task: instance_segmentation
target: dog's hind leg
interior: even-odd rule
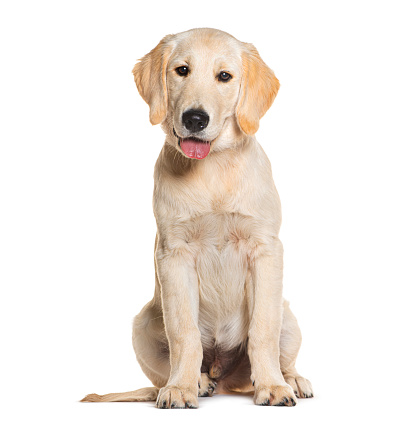
[[[112,393],[104,395],[92,394],[88,395],[80,401],[85,402],[127,402],[156,401],[160,388],[166,386],[170,372],[169,347],[164,328],[162,316],[162,311],[153,300],[145,306],[142,310],[135,318],[133,324],[133,346],[138,361],[143,371],[155,386],[150,388],[144,388],[133,391],[118,393]],[[206,373],[202,373],[198,392],[200,397],[211,396],[216,388],[216,382],[211,379]]]
[[[133,337],[132,335],[133,347],[138,361],[145,375],[150,379],[154,386],[161,388],[166,386],[170,373],[169,348],[164,326],[162,308],[155,300],[151,300],[134,319],[133,326]]]
[[[212,396],[217,386],[217,382],[216,382],[212,379],[211,379],[207,373],[201,373],[201,379],[199,383],[198,396],[201,397],[208,397]]]
[[[297,398],[309,398],[313,397],[313,391],[310,381],[300,376],[295,367],[296,360],[301,344],[301,333],[296,319],[289,307],[289,303],[284,300],[284,310],[280,341],[280,362],[281,370],[285,380],[293,389]]]
[[[157,399],[159,388],[165,386],[169,376],[170,367],[169,358],[169,350],[164,329],[161,309],[153,299],[151,302],[147,304],[135,318],[133,324],[133,346],[139,363],[143,371],[153,384],[154,387],[138,389],[134,391],[119,393],[112,393],[104,395],[91,394],[80,400],[83,402],[120,402],[154,401]]]

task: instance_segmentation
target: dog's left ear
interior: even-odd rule
[[[272,70],[266,65],[253,45],[249,44],[245,44],[245,49],[242,54],[242,62],[243,72],[239,99],[236,110],[237,120],[241,129],[248,135],[252,135],[256,133],[259,127],[259,121],[271,106],[277,94],[280,84]]]
[[[150,108],[150,122],[154,125],[160,123],[165,119],[167,112],[167,106],[168,98],[166,80],[166,74],[168,61],[173,47],[170,41],[173,36],[169,35],[162,39],[158,45],[153,50],[147,54],[134,66],[133,71],[134,79],[139,92],[142,97]]]

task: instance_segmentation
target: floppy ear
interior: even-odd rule
[[[147,54],[134,66],[133,71],[134,79],[139,92],[142,97],[150,108],[150,122],[154,125],[162,122],[166,116],[167,112],[167,103],[168,99],[166,81],[166,74],[167,66],[172,49],[172,45],[168,42],[171,36],[165,36],[160,42],[152,51]]]
[[[264,63],[255,47],[250,44],[246,44],[246,49],[242,54],[242,62],[243,72],[239,99],[236,110],[237,120],[242,131],[249,135],[255,134],[259,127],[259,121],[271,106],[277,94],[280,85],[272,70]]]

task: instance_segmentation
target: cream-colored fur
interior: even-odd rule
[[[260,119],[272,104],[279,87],[279,82],[252,45],[244,43],[221,31],[210,29],[196,29],[166,37],[134,67],[133,71],[138,90],[150,107],[150,119],[153,124],[161,123],[167,138],[155,167],[155,184],[153,202],[157,226],[155,249],[155,296],[133,320],[133,346],[140,365],[155,387],[121,394],[89,395],[83,401],[142,401],[156,399],[158,408],[193,408],[198,406],[197,396],[211,395],[214,389],[218,392],[253,392],[255,404],[295,406],[295,397],[313,397],[310,382],[300,376],[294,367],[301,342],[301,334],[296,320],[282,296],[283,247],[278,237],[281,221],[281,211],[279,197],[273,181],[270,162],[255,138]],[[190,136],[182,121],[182,114],[188,109],[204,109],[210,117],[209,125],[198,136],[211,142],[210,154],[202,160],[189,159],[179,147],[179,139]],[[219,81],[218,76],[223,70],[233,76],[228,82]],[[185,78],[175,71],[181,66],[188,66],[189,73]]]

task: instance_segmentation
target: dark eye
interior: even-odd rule
[[[178,75],[183,76],[188,76],[186,75],[190,72],[189,71],[188,67],[184,66],[179,66],[181,67],[176,68],[176,73],[177,71]]]
[[[225,72],[220,72],[219,77],[218,75],[218,80],[224,82],[225,82],[229,81],[232,77],[229,73]]]

